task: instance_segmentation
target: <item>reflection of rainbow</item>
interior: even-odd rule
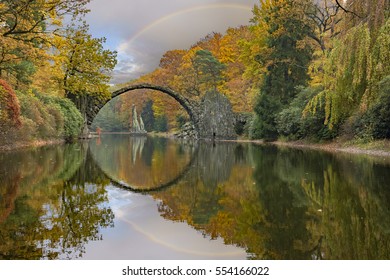
[[[129,43],[133,42],[135,40],[145,32],[162,23],[163,22],[175,17],[178,16],[188,13],[198,11],[213,9],[236,9],[250,11],[252,10],[252,8],[246,5],[234,4],[209,4],[211,5],[206,5],[194,7],[178,11],[158,19],[147,25],[138,32],[133,36],[130,39]]]

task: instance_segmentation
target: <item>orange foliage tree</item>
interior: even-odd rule
[[[211,90],[210,86],[201,79],[204,75],[196,63],[197,53],[204,51],[210,52],[215,59],[220,63],[226,66],[221,74],[223,78],[218,82],[217,90],[228,97],[233,106],[233,110],[237,112],[251,112],[253,107],[254,98],[257,93],[258,83],[253,80],[260,79],[258,73],[249,69],[257,67],[257,65],[251,65],[252,54],[248,52],[247,43],[253,40],[253,36],[248,25],[235,28],[229,28],[225,34],[217,33],[213,32],[200,40],[187,50],[171,50],[166,52],[163,56],[160,61],[159,67],[150,73],[130,82],[129,84],[142,83],[149,83],[170,88],[186,97],[190,99],[199,101],[207,90]],[[131,114],[125,113],[131,111],[132,105],[136,105],[138,111],[140,111],[147,100],[153,100],[153,109],[156,117],[165,115],[168,119],[170,129],[175,128],[179,125],[175,122],[178,116],[186,116],[187,114],[181,106],[172,98],[164,94],[149,90],[139,90],[130,94],[121,96],[120,112],[129,119],[129,123],[131,123]]]
[[[20,108],[19,103],[17,97],[15,93],[9,84],[5,80],[0,79],[0,126],[2,130],[6,126],[21,127],[20,112]]]

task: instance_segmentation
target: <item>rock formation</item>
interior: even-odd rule
[[[132,108],[132,126],[130,130],[131,133],[136,134],[145,134],[147,133],[144,127],[144,124],[142,119],[140,116],[140,121],[138,121],[138,117],[135,105],[133,105]],[[141,126],[140,124],[141,122]]]

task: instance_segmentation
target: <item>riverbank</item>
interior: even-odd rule
[[[25,141],[12,143],[6,144],[1,144],[0,147],[0,152],[5,151],[11,151],[24,149],[35,148],[44,146],[55,145],[64,144],[66,140],[58,139],[52,139],[50,140],[43,140]]]
[[[323,143],[316,143],[302,140],[300,141],[281,141],[267,142],[267,143],[282,147],[286,147],[306,149],[312,149],[326,151],[335,153],[339,152],[353,154],[358,154],[382,157],[390,157],[390,140],[385,140],[366,142],[341,141],[341,140]],[[10,144],[4,144],[0,145],[0,152],[40,147],[50,145],[64,144],[66,142],[61,139],[52,139],[50,140],[38,140],[26,142],[18,142]],[[231,142],[242,143],[265,144],[265,142],[261,140],[253,140],[242,138],[234,140],[215,140],[218,142]],[[167,132],[161,133],[157,133],[148,133],[147,136],[158,137],[175,138],[174,134]],[[128,134],[130,133],[102,133],[104,134]],[[96,134],[94,137],[98,137]]]
[[[260,144],[258,145],[267,144],[275,145],[281,147],[285,147],[307,149],[312,149],[325,151],[337,153],[338,152],[354,154],[361,154],[380,157],[390,157],[390,140],[381,140],[361,143],[357,142],[349,141],[337,141],[321,143],[317,143],[306,141],[281,141],[265,142],[262,140],[252,140],[241,138],[243,139],[231,140],[217,140],[220,142],[228,142],[247,143]]]
[[[298,148],[305,148],[312,149],[323,150],[331,152],[339,152],[355,154],[362,154],[374,156],[386,157],[390,157],[390,140],[382,140],[380,141],[374,141],[366,143],[353,142],[349,141],[343,142],[316,143],[296,141],[292,142],[276,141],[272,143],[278,146],[284,146]]]
[[[286,147],[308,149],[312,149],[325,151],[332,152],[338,152],[354,154],[361,154],[373,156],[384,157],[390,157],[390,140],[379,140],[367,142],[337,140],[330,142],[326,142],[318,143],[302,140],[298,141],[280,141],[268,142],[271,144],[282,147]],[[218,142],[231,142],[244,143],[265,144],[264,140],[252,140],[243,138],[239,138],[235,140],[215,140]],[[167,132],[163,133],[158,133],[154,132],[147,135],[160,137],[175,138],[175,134]]]

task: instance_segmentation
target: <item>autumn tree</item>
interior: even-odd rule
[[[53,34],[63,35],[63,18],[66,16],[74,20],[87,12],[86,5],[90,0],[55,0],[51,1],[31,0],[21,0],[17,1],[9,0],[5,0],[0,2],[0,77],[7,77],[7,79],[14,79],[13,82],[21,82],[20,75],[31,75],[34,71],[32,66],[40,64],[40,61],[47,59],[47,51],[52,45]],[[25,83],[31,81],[24,78]]]
[[[0,130],[4,130],[7,125],[11,126],[15,126],[17,127],[21,125],[20,114],[20,107],[15,93],[10,86],[4,80],[0,80]]]
[[[248,68],[253,62],[252,58],[244,58],[246,50],[243,46],[244,45],[253,39],[253,37],[248,26],[242,26],[235,28],[229,28],[222,39],[222,53],[223,55],[218,59],[227,66],[223,73],[225,78],[223,83],[219,88],[220,91],[228,97],[232,105],[234,111],[239,112],[251,112],[253,108],[253,102],[258,90],[259,81],[261,81],[261,77],[257,75],[247,75]],[[259,67],[258,63],[254,62],[257,68]]]
[[[59,59],[58,60],[63,71],[62,81],[65,92],[65,96],[71,99],[76,105],[83,115],[87,114],[87,110],[91,103],[91,99],[97,99],[103,101],[110,97],[109,87],[108,83],[110,79],[110,72],[114,67],[116,63],[116,52],[104,49],[103,44],[106,38],[93,38],[88,32],[88,26],[84,24],[81,26],[72,26],[67,31],[66,38],[58,38],[58,43],[57,47],[59,52]]]
[[[183,57],[186,52],[185,50],[170,50],[165,53],[161,59],[160,62],[159,66],[163,69],[173,73],[174,74],[179,74],[178,69],[181,65],[183,62]]]

